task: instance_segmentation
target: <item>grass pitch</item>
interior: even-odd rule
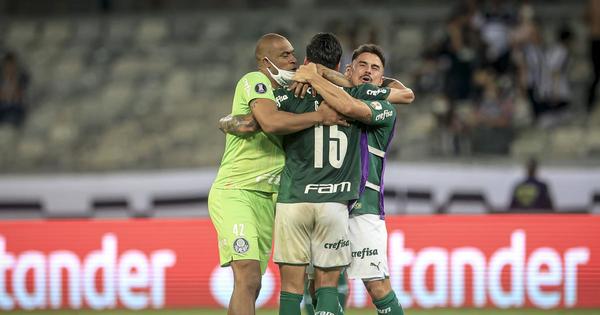
[[[404,315],[596,315],[600,314],[600,309],[572,310],[550,310],[528,309],[509,309],[505,310],[489,309],[435,309],[431,310],[413,309],[406,309]],[[70,310],[40,311],[19,311],[3,312],[3,314],[10,315],[22,314],[31,315],[135,315],[133,314],[142,315],[226,315],[226,310],[218,309],[182,309],[180,310],[149,310],[135,311],[123,310],[101,311],[79,310],[74,311]],[[346,315],[377,315],[376,310],[367,308],[365,309],[350,309],[345,312]],[[276,310],[258,310],[256,315],[278,315]]]

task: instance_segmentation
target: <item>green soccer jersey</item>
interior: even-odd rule
[[[385,167],[385,155],[394,133],[397,113],[395,107],[387,101],[378,101],[364,102],[371,108],[372,114],[371,124],[363,126],[363,130],[366,131],[368,142],[368,149],[369,155],[368,170],[366,186],[358,201],[354,206],[351,213],[354,214],[378,214],[383,220],[384,216],[383,192],[384,184],[383,179]]]
[[[357,199],[361,189],[362,161],[366,161],[367,137],[358,124],[353,124],[349,127],[341,126],[315,126],[284,137],[283,144],[286,157],[285,166],[282,172],[280,189],[277,201],[281,203],[292,203],[309,202],[313,203],[332,202],[346,202]],[[277,89],[275,93],[276,99],[281,110],[296,113],[303,113],[315,111],[323,99],[318,95],[314,97],[307,93],[304,99],[296,98],[293,93],[284,89]],[[386,99],[390,90],[367,84],[345,90],[354,97],[361,99]],[[361,151],[366,156],[361,159]]]
[[[278,192],[279,175],[283,167],[284,155],[280,137],[262,132],[258,132],[250,136],[243,137],[227,134],[225,150],[218,173],[213,186],[222,189],[244,189],[268,192]],[[257,71],[249,73],[242,77],[237,84],[233,101],[232,110],[232,115],[242,115],[252,113],[249,104],[253,99],[262,98],[275,101],[270,81],[263,73]]]

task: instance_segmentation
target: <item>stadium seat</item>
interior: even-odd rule
[[[101,24],[100,20],[96,17],[87,17],[85,18],[81,18],[74,22],[73,29],[73,35],[71,43],[74,45],[92,46],[100,40],[101,32]]]
[[[594,110],[591,114],[588,119],[588,125],[596,127],[599,127],[600,125],[600,104],[597,104]]]
[[[550,150],[552,155],[559,157],[583,157],[586,151],[585,144],[585,133],[580,127],[566,127],[564,128],[559,128],[553,131],[550,137]]]
[[[225,19],[217,17],[207,19],[206,26],[202,35],[202,40],[219,41],[226,42],[230,35],[232,35],[233,28],[231,19]],[[216,45],[212,47],[217,47]]]
[[[79,83],[83,74],[84,66],[82,62],[82,57],[76,56],[71,58],[65,57],[55,63],[54,69],[53,84],[53,88],[57,89],[66,89],[71,88]]]
[[[423,45],[423,34],[422,29],[413,26],[405,25],[400,26],[402,27],[398,27],[397,31],[394,37],[394,41],[392,43],[394,51],[395,58],[400,57],[405,58],[409,58],[418,55],[422,51]]]
[[[107,21],[108,35],[106,41],[111,44],[118,45],[122,45],[129,46],[132,44],[132,40],[134,36],[134,32],[136,29],[137,19],[130,17],[120,17],[116,18],[113,18]]]
[[[168,28],[165,20],[160,18],[146,18],[140,22],[138,29],[137,37],[137,41],[138,45],[143,46],[154,46],[161,42],[168,34]]]
[[[600,126],[596,126],[591,128],[587,130],[586,137],[586,147],[588,156],[593,157],[600,157]]]
[[[131,54],[131,55],[123,57],[115,61],[112,65],[112,74],[111,76],[113,80],[135,80],[141,77],[143,72],[146,65],[143,61],[143,59],[138,56]]]
[[[541,130],[535,130],[527,130],[521,133],[512,143],[510,149],[510,153],[512,157],[520,159],[527,158],[531,156],[539,156],[546,149],[547,145],[547,134]]]
[[[41,29],[42,31],[40,40],[46,45],[61,45],[72,36],[72,26],[64,19],[53,19],[49,20],[42,24]]]
[[[18,20],[11,23],[7,32],[4,41],[7,46],[20,51],[27,51],[26,47],[33,42],[38,36],[38,27],[37,23],[32,20]]]

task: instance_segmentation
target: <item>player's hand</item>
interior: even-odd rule
[[[317,66],[313,63],[308,63],[310,64],[302,65],[300,66],[295,73],[293,80],[298,82],[307,83],[308,81],[309,80],[315,76],[319,75],[317,71]]]
[[[324,101],[318,106],[317,112],[321,114],[322,119],[322,124],[328,126],[333,125],[350,126],[350,125],[345,117],[341,115],[332,108]]]
[[[288,90],[293,91],[294,95],[297,97],[304,98],[310,87],[310,84],[307,83],[295,82],[288,87]],[[313,94],[314,97],[314,90],[310,90]]]

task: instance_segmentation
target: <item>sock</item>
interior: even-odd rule
[[[303,297],[303,295],[299,294],[289,293],[291,292],[280,291],[280,297],[279,314],[292,315],[301,315],[301,309],[300,305]]]
[[[379,300],[373,302],[377,310],[377,314],[396,315],[403,315],[404,313],[402,308],[393,290],[383,298]]]
[[[346,305],[348,290],[348,286],[346,277],[344,272],[342,272],[339,279],[338,284],[337,291],[338,289],[338,299],[342,310],[344,310]]]
[[[338,311],[338,315],[344,315],[344,306],[339,303],[339,300],[338,302],[338,306],[339,310]]]
[[[304,298],[304,308],[307,314],[308,315],[314,315],[315,311],[314,312],[314,307],[316,304],[316,299],[313,300],[309,291],[309,287],[310,281],[306,281],[305,285]]]
[[[315,315],[315,310],[313,305],[312,302],[305,301],[304,308],[307,314],[308,315]]]
[[[339,302],[338,297],[337,288],[333,287],[323,287],[316,290],[316,294],[318,302],[315,308],[315,315],[338,315],[341,308]]]

